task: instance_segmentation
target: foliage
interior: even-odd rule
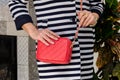
[[[120,27],[119,23],[117,22],[120,18],[120,12],[118,10],[118,5],[119,7],[117,0],[106,0],[106,3],[104,12],[102,16],[102,18],[98,24],[97,23],[96,30],[96,39],[97,43],[101,43],[106,41],[108,39],[112,38],[114,34],[115,35],[118,31],[118,30]]]
[[[99,69],[102,69],[103,72],[106,72],[107,70],[107,74],[105,73],[106,75],[103,74],[103,76],[102,80],[108,80],[109,74],[108,75],[109,71],[109,68],[110,70],[113,66],[112,66],[114,63],[114,61],[119,61],[120,57],[120,33],[119,35],[118,30],[120,30],[120,22],[119,24],[120,18],[120,2],[119,2],[116,0],[105,0],[105,4],[104,8],[105,6],[104,12],[101,19],[99,21],[97,25],[96,26],[96,40],[94,49],[96,50],[94,51],[99,53],[99,54],[96,64]],[[110,67],[111,64],[111,68]],[[120,71],[120,68],[119,69]]]

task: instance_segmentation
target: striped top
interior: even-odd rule
[[[54,64],[46,63],[39,61],[37,61],[39,75],[39,79],[42,80],[66,80],[64,79],[73,80],[93,80],[93,53],[94,39],[95,35],[94,32],[95,32],[94,28],[88,27],[86,28],[81,28],[78,34],[78,39],[77,39],[73,48],[71,60],[69,64],[65,65]],[[76,29],[78,20],[77,17],[76,12],[80,10],[80,0],[34,0],[34,4],[37,18],[37,25],[39,29],[46,28],[47,28],[53,31],[59,35],[63,37],[66,37],[72,40],[74,36]],[[17,30],[21,30],[22,29],[21,26],[26,23],[31,22],[32,22],[32,20],[30,16],[26,7],[27,1],[23,0],[11,0],[9,3],[9,7],[13,18],[15,22]],[[99,14],[100,17],[103,11],[103,4],[102,0],[83,0],[83,10],[88,10],[92,12],[95,12]]]
[[[42,18],[40,17],[42,16],[43,18],[46,12],[50,12],[48,11],[52,9],[49,8],[56,8],[56,9],[52,10],[53,11],[54,11],[53,13],[52,11],[53,15],[57,13],[54,13],[54,12],[58,11],[56,12],[61,12],[57,10],[56,10],[58,8],[61,8],[58,10],[62,10],[64,7],[64,11],[66,9],[72,11],[70,10],[74,10],[71,8],[75,8],[75,2],[73,1],[76,1],[76,10],[79,10],[79,1],[81,0],[34,0],[35,6],[37,12],[36,14],[40,12],[40,10],[43,10],[43,13],[44,14],[38,17]],[[9,3],[9,7],[13,18],[14,18],[17,29],[20,30],[22,25],[28,22],[32,22],[32,20],[30,16],[29,17],[28,8],[27,10],[26,5],[28,1],[24,0],[11,0]],[[91,11],[94,12],[98,13],[100,16],[103,11],[103,1],[101,0],[83,0],[83,9],[86,9]],[[68,5],[72,5],[68,7],[67,7]],[[42,7],[41,8],[41,9],[38,8]],[[68,15],[69,17],[69,14]]]

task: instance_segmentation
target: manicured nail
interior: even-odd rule
[[[48,46],[49,46],[49,44],[45,44]]]
[[[51,44],[54,44],[54,42],[51,42]]]
[[[58,40],[58,38],[55,38],[55,40]]]

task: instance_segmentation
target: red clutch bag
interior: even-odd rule
[[[40,41],[38,41],[37,50],[37,55],[36,53],[37,60],[39,60],[43,62],[57,64],[68,64],[70,62],[72,50],[71,44],[72,44],[71,40],[70,40],[67,38],[59,38],[59,39],[54,41],[55,43],[56,44],[52,44],[48,46],[47,46]]]

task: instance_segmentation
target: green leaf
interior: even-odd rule
[[[105,3],[106,1],[106,6],[108,6],[108,8],[115,10],[116,10],[118,5],[118,1],[116,0],[106,0]]]

